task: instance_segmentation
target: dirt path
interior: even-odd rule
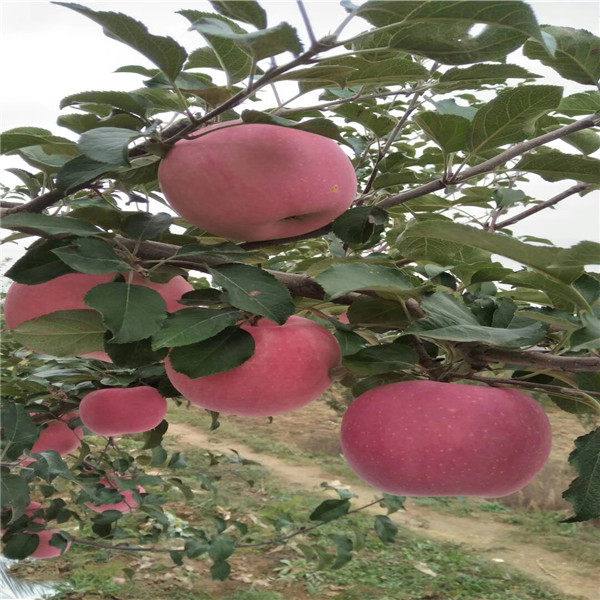
[[[553,586],[562,593],[578,596],[591,600],[599,600],[600,576],[569,560],[566,556],[546,550],[535,545],[515,542],[510,535],[517,530],[513,526],[486,519],[482,516],[476,520],[438,513],[421,506],[409,503],[407,512],[394,513],[391,518],[399,524],[409,528],[427,532],[432,538],[466,544],[491,560],[498,559],[524,573]],[[290,464],[280,459],[264,453],[258,453],[236,441],[213,442],[203,430],[184,424],[170,423],[169,433],[185,444],[230,454],[232,446],[245,458],[257,461],[280,478],[313,491],[321,491],[320,482],[339,479],[338,475],[316,467]],[[366,504],[374,499],[375,491],[367,486],[353,485],[351,489],[358,497],[355,501],[359,504]]]

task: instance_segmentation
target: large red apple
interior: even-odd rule
[[[357,190],[357,180],[350,159],[333,140],[313,133],[267,124],[236,124],[226,123],[203,129],[196,139],[178,141],[159,166],[159,181],[163,192],[175,211],[193,224],[214,234],[235,240],[251,241],[281,238],[303,234],[328,224],[347,209],[353,201]]]
[[[518,390],[426,381],[410,381],[385,385],[366,392],[351,404],[343,418],[341,435],[343,452],[348,463],[359,476],[373,486],[391,494],[413,496],[464,496],[501,497],[521,489],[535,477],[547,460],[551,446],[551,431],[548,419],[538,403]]]
[[[174,370],[168,358],[165,362],[167,374],[171,382],[188,400],[204,408],[228,414],[234,414],[252,417],[265,417],[287,412],[300,407],[314,400],[331,385],[329,370],[340,363],[340,348],[334,336],[324,327],[304,318],[292,316],[281,326],[267,319],[261,319],[256,326],[247,325],[242,327],[253,336],[255,344],[255,351],[252,357],[237,368],[213,375],[194,379]]]
[[[80,403],[79,412],[82,423],[94,433],[105,436],[111,436],[144,432],[153,429],[164,419],[167,409],[167,403],[157,390],[149,386],[140,386],[129,388],[107,388],[94,391],[86,395]]]
[[[4,306],[6,323],[9,329],[15,329],[25,322],[43,315],[58,311],[77,310],[91,310],[84,302],[85,295],[94,287],[101,284],[111,282],[117,274],[96,275],[80,273],[70,273],[40,284],[32,285],[13,283],[9,289]],[[178,301],[183,294],[194,289],[182,276],[173,277],[168,283],[155,283],[135,273],[132,280],[132,284],[148,286],[159,293],[165,301],[169,312],[174,312],[184,307]],[[111,362],[109,356],[100,350],[83,356]]]

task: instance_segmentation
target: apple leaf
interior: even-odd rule
[[[204,308],[184,308],[168,316],[161,329],[153,335],[152,344],[153,349],[164,347],[184,346],[203,341],[216,335],[224,329],[233,325],[243,317],[243,312],[232,309],[215,310]]]
[[[141,240],[156,239],[164,232],[168,230],[173,221],[173,217],[169,213],[161,212],[154,214],[139,212],[127,216],[124,221],[121,228],[124,234],[132,239]]]
[[[79,156],[65,163],[57,173],[56,182],[57,188],[62,192],[67,193],[95,179],[104,174],[108,171],[119,166],[118,164],[112,165],[92,159],[86,156]]]
[[[334,299],[351,291],[364,289],[395,292],[405,292],[414,289],[410,279],[400,269],[373,264],[355,262],[357,263],[342,263],[336,264],[319,274],[315,279],[324,289],[329,299]]]
[[[51,216],[42,214],[26,213],[16,213],[8,215],[2,219],[2,227],[9,229],[30,228],[38,230],[49,235],[68,234],[82,236],[94,236],[102,233],[100,229],[87,222],[65,216]]]
[[[461,116],[449,114],[443,114],[433,111],[423,111],[416,116],[415,120],[418,124],[433,141],[446,153],[455,152],[464,149],[467,145],[467,135],[470,125],[470,121],[466,118]]]
[[[138,132],[128,129],[113,127],[99,127],[87,131],[82,134],[78,142],[78,146],[82,153],[90,159],[111,165],[129,166],[128,151],[128,147],[131,142],[141,136]]]
[[[67,246],[63,246],[52,250],[52,252],[71,268],[79,272],[93,274],[124,273],[132,270],[131,266],[120,259],[116,254],[111,245],[104,241],[99,239],[84,238],[74,239],[71,245]]]
[[[320,503],[309,516],[310,521],[319,521],[328,522],[339,518],[347,514],[351,504],[348,499],[329,499]]]
[[[210,0],[211,6],[220,13],[230,18],[251,24],[260,29],[264,29],[267,24],[267,16],[265,11],[256,0],[228,0],[224,1],[220,0]]]
[[[575,514],[565,522],[578,522],[600,517],[600,427],[575,440],[575,448],[569,457],[569,462],[577,471],[579,475],[563,494],[564,498],[573,505]]]
[[[391,543],[395,542],[395,539],[398,532],[398,528],[387,515],[377,515],[375,518],[374,529],[381,541],[385,543]]]
[[[281,325],[295,312],[295,306],[287,287],[266,271],[249,265],[239,264],[227,264],[209,268],[215,284],[226,290],[229,303],[233,306],[242,310],[263,316]]]
[[[61,109],[72,105],[89,104],[89,103],[106,105],[130,113],[142,116],[145,115],[146,110],[143,104],[139,103],[132,95],[126,92],[116,91],[87,91],[69,95],[61,100],[60,105]],[[91,116],[89,115],[76,115],[79,116]]]
[[[143,339],[153,335],[159,328],[167,316],[165,300],[154,290],[148,287],[119,282],[112,282],[94,287],[86,295],[84,300],[87,305],[101,313],[104,325],[113,333],[112,341],[118,343],[125,343]]]
[[[21,560],[26,558],[35,552],[39,544],[40,539],[38,535],[25,532],[22,532],[15,535],[10,536],[4,545],[2,554],[7,558],[13,560]]]
[[[557,150],[544,148],[544,149],[529,153],[522,157],[514,168],[517,170],[535,173],[547,181],[553,182],[568,179],[586,183],[600,184],[600,160],[590,157],[564,153]]]
[[[2,438],[5,455],[8,460],[15,460],[24,452],[30,450],[37,439],[39,433],[38,429],[31,420],[28,413],[21,404],[11,403],[7,402],[2,404],[1,408]]]
[[[421,337],[442,340],[447,340],[463,342],[481,342],[508,348],[516,348],[533,345],[545,337],[547,329],[543,323],[538,322],[519,328],[503,328],[482,326],[477,320],[471,311],[452,295],[442,292],[437,292],[422,300],[422,307],[426,311],[427,316],[405,330],[402,335],[415,333]]]
[[[255,346],[253,337],[246,331],[234,326],[226,328],[213,337],[204,340],[190,345],[175,347],[170,354],[170,361],[174,370],[193,378],[203,377],[230,370],[239,366],[253,356]]]
[[[349,356],[344,357],[344,366],[356,373],[362,375],[375,375],[395,371],[400,371],[411,369],[418,361],[418,356],[410,343],[407,340],[399,339],[394,342],[371,346],[361,349],[357,352]]]
[[[106,35],[129,46],[146,57],[162,70],[169,78],[174,79],[180,72],[187,56],[186,50],[170,37],[157,36],[149,33],[145,25],[138,21],[122,13],[103,11],[95,11],[80,4],[63,2],[55,2],[55,3],[80,13],[101,25]]]
[[[358,244],[365,244],[368,242],[373,242],[377,240],[389,218],[388,212],[375,206],[362,206],[351,208],[335,219],[332,227],[334,234],[344,242]]]
[[[40,353],[58,356],[68,356],[79,355],[103,350],[103,337],[105,329],[99,314],[93,310],[69,310],[54,312],[26,321],[12,331],[12,335],[19,343]]]

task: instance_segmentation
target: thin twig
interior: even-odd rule
[[[315,45],[317,42],[311,23],[304,4],[303,0],[296,0],[298,7],[309,37],[311,45]]]
[[[592,184],[578,183],[548,200],[538,205],[532,207],[514,216],[495,224],[495,229],[502,229],[520,221],[542,210],[555,205],[559,202],[577,193],[583,192],[592,187]]]

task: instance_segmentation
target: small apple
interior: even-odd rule
[[[64,455],[74,451],[79,447],[84,436],[83,428],[79,427],[71,429],[67,423],[77,416],[75,413],[64,414],[58,419],[51,420],[41,432],[39,437],[30,450],[31,453],[39,453],[50,450],[54,450],[61,455]],[[26,458],[21,463],[24,467],[35,461],[33,458]]]
[[[191,378],[174,370],[169,359],[165,360],[166,372],[172,384],[191,402],[209,410],[252,417],[266,417],[290,411],[305,405],[320,396],[331,384],[329,371],[340,363],[341,355],[337,340],[326,328],[308,319],[292,316],[282,326],[267,319],[260,319],[256,325],[245,325],[241,328],[252,334],[255,344],[255,351],[252,357],[234,369],[205,377]]]
[[[54,534],[60,534],[62,531],[50,529],[34,532],[27,532],[31,535],[38,535],[39,541],[37,548],[30,556],[30,558],[43,559],[53,558],[61,555],[67,552],[71,545],[70,541],[67,542],[66,549],[62,550],[51,545],[50,542]]]
[[[547,461],[551,446],[551,430],[547,416],[536,401],[520,391],[512,389],[455,384],[421,380],[388,384],[371,390],[354,400],[343,417],[341,438],[344,456],[354,471],[369,484],[390,494],[412,496],[462,496],[501,497],[520,490],[531,481]]]
[[[328,224],[345,211],[353,201],[357,190],[357,181],[351,161],[332,139],[304,131],[267,124],[247,124],[229,121],[200,130],[195,139],[178,141],[159,165],[159,180],[162,190],[173,209],[191,223],[213,234],[235,240],[248,241],[275,239],[303,234]]]
[[[129,388],[107,388],[94,391],[86,395],[80,402],[79,413],[83,424],[94,433],[105,436],[111,436],[144,432],[152,429],[162,422],[166,414],[167,408],[167,403],[157,390],[149,386],[141,386]]]

